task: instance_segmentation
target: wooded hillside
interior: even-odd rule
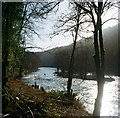
[[[104,34],[103,39],[104,37],[105,51],[106,55],[105,58],[105,66],[106,64],[105,72],[109,74],[118,74],[118,66],[119,68],[118,61],[118,26],[117,24],[116,26],[110,27],[106,29],[103,30]],[[78,41],[76,45],[75,60],[74,69],[78,71],[84,71],[91,72],[89,71],[95,72],[95,66],[93,58],[94,51],[93,42],[93,37],[88,37],[90,38],[83,39]],[[69,65],[69,62],[67,61],[70,57],[71,49],[72,51],[72,46],[74,44],[70,44],[72,45],[62,47],[55,48],[44,52],[37,53],[40,57],[40,66],[45,66],[56,67],[58,66],[63,67],[63,64],[65,69],[68,69]]]

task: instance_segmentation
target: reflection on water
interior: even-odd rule
[[[107,115],[107,114],[111,115],[111,116],[115,114],[117,117],[118,115],[118,79],[114,77],[115,79],[115,81],[107,83],[106,85],[105,83],[104,89],[103,98],[102,102],[101,115]]]
[[[29,85],[34,84],[35,81],[40,87],[42,86],[47,90],[53,90],[51,89],[58,90],[66,90],[67,84],[67,80],[69,79],[65,78],[59,77],[54,74],[54,73],[56,70],[56,68],[52,68],[42,67],[36,72],[34,72],[22,78],[22,80],[26,83],[31,84]],[[93,81],[85,80],[85,81],[78,79],[74,78],[72,82],[73,82],[72,86],[73,92],[77,93],[76,99],[79,99],[83,104],[86,108],[86,110],[90,112],[91,114],[93,111],[95,99],[97,95],[97,82]],[[115,81],[111,82],[105,83],[104,88],[103,98],[101,112],[101,116],[118,116],[118,77],[114,77]]]

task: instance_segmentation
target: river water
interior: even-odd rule
[[[28,84],[31,85],[35,83],[36,82],[40,87],[44,87],[47,91],[54,90],[66,90],[67,86],[67,80],[69,79],[65,78],[59,77],[53,73],[56,71],[56,68],[42,67],[40,67],[37,72],[32,72],[32,73],[28,75],[23,77],[22,80],[23,81]],[[76,99],[79,99],[81,103],[85,106],[86,110],[90,113],[94,112],[93,111],[95,99],[97,95],[97,82],[95,81],[88,80],[84,80],[84,81],[80,79],[74,78],[72,82],[73,82],[72,87],[74,93],[77,93]],[[111,76],[116,80],[114,81],[105,83],[103,96],[101,112],[101,116],[118,116],[118,79],[120,79],[120,78],[116,76]]]

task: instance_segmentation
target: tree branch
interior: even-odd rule
[[[79,7],[88,13],[90,13],[92,12],[81,5],[76,2],[73,3],[77,4],[75,5]]]
[[[103,25],[107,22],[111,20],[120,20],[116,18],[111,18],[109,19],[105,21],[104,21],[102,25]]]

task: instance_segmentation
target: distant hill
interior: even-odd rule
[[[105,50],[105,56],[106,62],[105,60],[106,67],[105,72],[111,74],[118,74],[118,54],[118,25],[115,26],[111,27],[110,27],[104,30],[103,31],[104,44]],[[76,45],[75,59],[74,70],[78,71],[82,71],[93,72],[95,71],[95,66],[93,58],[94,51],[93,38],[91,37],[84,39],[78,41]],[[70,45],[62,47],[60,47],[45,51],[46,52],[39,52],[35,53],[40,57],[40,66],[56,67],[59,66],[63,67],[63,65],[65,69],[68,69],[69,65],[69,60],[73,44]]]

